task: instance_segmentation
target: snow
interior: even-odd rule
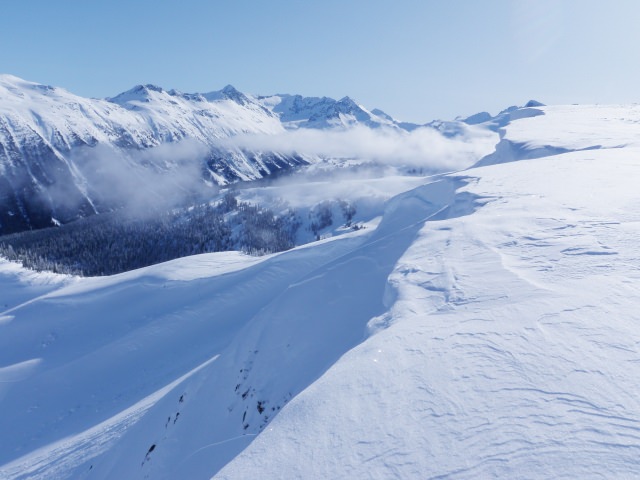
[[[556,106],[540,106],[513,110],[497,117],[502,141],[497,145],[495,153],[486,157],[480,164],[486,165],[521,159],[537,158],[571,151],[631,147],[637,147],[640,130],[640,105],[558,105]]]
[[[388,277],[395,300],[387,313],[369,323],[374,335],[342,357],[323,377],[291,401],[260,436],[214,478],[540,478],[633,478],[640,467],[640,414],[638,361],[637,304],[640,275],[637,241],[640,230],[638,201],[633,184],[640,170],[637,151],[616,151],[567,154],[542,160],[465,171],[467,185],[456,194],[470,193],[484,204],[470,214],[426,222]]]
[[[0,435],[0,478],[221,478],[449,478],[635,478],[640,468],[640,334],[638,330],[640,203],[635,183],[640,173],[640,146],[635,145],[634,120],[624,132],[617,127],[635,116],[636,107],[531,107],[516,113],[503,128],[501,141],[545,151],[547,156],[518,162],[522,149],[502,150],[502,163],[431,177],[344,178],[339,182],[286,183],[242,191],[244,198],[285,198],[304,206],[326,194],[378,195],[367,216],[381,216],[367,228],[259,259],[233,252],[195,256],[105,278],[76,278],[29,273],[10,263],[0,263],[0,406],[5,414]]]
[[[135,424],[150,408],[172,391],[184,381],[218,358],[214,357],[163,388],[146,397],[131,407],[109,419],[77,435],[63,439],[31,453],[27,459],[10,463],[4,466],[4,474],[10,477],[18,477],[22,476],[51,478],[57,476],[67,476],[69,470],[83,463],[86,459],[113,445],[131,425]]]
[[[73,203],[68,192],[64,199],[59,199],[50,178],[75,186],[78,194],[96,210],[94,203],[110,195],[100,191],[105,176],[121,174],[119,165],[126,169],[126,180],[135,177],[128,172],[136,170],[141,179],[135,190],[143,190],[155,182],[148,179],[148,171],[186,171],[184,158],[190,154],[189,164],[194,166],[189,178],[193,191],[202,184],[201,164],[222,148],[220,140],[240,133],[273,135],[285,131],[278,117],[255,100],[228,88],[208,94],[182,94],[151,85],[138,86],[109,100],[86,99],[61,89],[30,82],[8,75],[0,75],[0,169],[1,173],[17,193],[26,178],[47,193],[53,210]],[[263,177],[274,165],[252,160],[250,153],[236,148],[227,147],[220,161],[226,167],[225,174],[211,170],[211,174],[221,185],[236,179],[248,180]],[[300,160],[279,156],[279,166],[298,164]],[[173,149],[162,149],[166,144],[173,144]],[[127,192],[127,197],[134,197],[136,192]]]
[[[363,124],[374,128],[384,126],[390,128],[397,128],[401,125],[383,112],[376,110],[369,111],[363,106],[358,104],[349,97],[345,97],[337,101],[327,97],[303,97],[299,95],[280,94],[271,96],[257,97],[258,101],[266,108],[278,116],[285,127],[289,129],[308,128],[347,127],[359,124]]]
[[[226,185],[232,182],[254,180],[302,166],[328,162],[363,163],[371,161],[417,166],[431,172],[451,169],[451,152],[439,153],[441,148],[452,150],[468,148],[470,156],[476,157],[475,130],[460,126],[457,130],[461,142],[437,142],[439,135],[431,128],[411,128],[412,134],[386,114],[377,115],[347,97],[339,99],[282,95],[263,97],[243,94],[230,85],[217,92],[187,94],[151,85],[140,85],[109,99],[86,99],[59,88],[26,81],[10,75],[0,75],[0,173],[6,191],[0,229],[5,233],[69,222],[87,215],[123,207],[133,211],[147,210],[150,203],[181,204],[187,192],[209,194],[212,184]]]
[[[582,150],[590,148],[612,148],[628,146],[639,146],[638,140],[640,132],[640,105],[561,105],[537,107],[531,110],[542,111],[544,115],[534,117],[511,123],[507,128],[506,138],[515,143],[524,143],[531,148],[549,146],[571,150]]]
[[[68,276],[56,274],[49,272],[35,272],[24,269],[19,264],[8,261],[0,257],[0,284],[2,287],[0,290],[0,311],[6,311],[26,301],[55,290],[66,284],[71,283],[76,279]]]

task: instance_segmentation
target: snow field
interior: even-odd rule
[[[524,161],[487,166],[427,179],[403,193],[403,183],[389,180],[395,196],[387,201],[378,225],[260,259],[231,253],[196,256],[101,279],[27,277],[12,265],[0,264],[0,278],[7,305],[0,313],[0,407],[7,413],[0,438],[0,478],[381,478],[477,479],[482,478],[635,478],[640,470],[640,358],[638,329],[640,204],[635,183],[640,171],[640,152],[627,137],[626,148],[595,148],[598,128],[608,135],[602,109],[580,109],[585,128],[554,130],[579,109],[539,107],[545,114],[512,121],[501,134],[519,146],[501,160],[516,160],[541,147],[547,153],[576,148],[583,150]],[[530,136],[512,133],[533,122]],[[384,180],[375,185],[384,199]],[[269,193],[246,191],[247,196]]]
[[[427,222],[394,269],[389,281],[397,297],[387,314],[373,322],[374,335],[342,357],[325,375],[292,401],[258,438],[214,478],[278,477],[309,478],[634,478],[639,470],[640,428],[639,373],[634,367],[639,360],[637,327],[638,265],[634,239],[638,238],[637,196],[632,185],[640,166],[634,151],[599,151],[578,153],[467,171],[468,186],[458,192],[469,192],[485,204],[470,215]]]

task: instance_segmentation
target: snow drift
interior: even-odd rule
[[[260,259],[229,253],[191,257],[99,280],[31,275],[3,263],[0,296],[0,345],[1,407],[7,413],[0,438],[0,478],[543,478],[633,478],[640,468],[639,334],[637,330],[639,203],[634,180],[640,172],[640,152],[631,138],[597,139],[604,130],[599,107],[584,107],[577,117],[586,124],[581,138],[567,125],[558,131],[558,115],[570,115],[574,107],[537,107],[545,114],[511,121],[504,136],[528,145],[549,145],[578,150],[526,161],[512,161],[430,178],[387,201],[379,225]],[[582,149],[597,142],[603,149]]]

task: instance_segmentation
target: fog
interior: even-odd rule
[[[242,134],[221,141],[222,147],[259,151],[273,151],[290,154],[294,153],[325,158],[347,158],[373,162],[384,165],[418,167],[433,171],[446,171],[459,170],[470,166],[483,156],[493,151],[497,138],[495,134],[482,129],[469,127],[460,135],[453,138],[445,137],[433,128],[424,127],[408,132],[403,130],[387,128],[372,129],[364,126],[357,126],[343,130],[326,130],[304,129],[288,131],[274,135]]]
[[[330,195],[331,185],[344,192],[359,182],[358,190],[377,197],[377,187],[365,187],[367,177],[381,178],[406,173],[406,169],[413,169],[425,174],[459,170],[470,166],[483,156],[493,151],[497,138],[496,134],[471,126],[454,138],[448,138],[431,128],[421,128],[410,132],[387,128],[372,129],[360,126],[344,130],[328,130],[301,129],[273,135],[255,134],[243,134],[219,141],[215,148],[235,152],[272,152],[302,155],[316,159],[319,163],[308,169],[306,174],[285,178],[284,182],[302,183],[317,179],[329,180],[323,190],[326,195]],[[194,140],[185,140],[177,143],[165,144],[144,150],[125,150],[103,145],[81,148],[74,151],[71,158],[86,192],[98,212],[124,207],[127,212],[135,216],[151,215],[160,210],[213,198],[218,189],[205,182],[205,163],[212,148]],[[336,173],[324,164],[323,159],[351,160],[366,167],[338,169]],[[61,204],[70,199],[59,198]]]
[[[73,161],[86,181],[89,196],[93,199],[98,210],[109,209],[113,207],[125,207],[128,213],[135,216],[144,216],[162,210],[183,204],[191,200],[199,199],[212,190],[205,185],[202,173],[203,160],[207,154],[207,148],[202,144],[193,140],[186,140],[178,143],[166,144],[145,150],[137,151],[125,151],[108,146],[101,145],[91,148],[86,147],[74,152]]]
[[[303,210],[308,209],[326,200],[345,200],[357,206],[359,219],[368,220],[382,213],[385,202],[392,197],[437,179],[429,179],[425,177],[468,168],[485,156],[493,152],[499,139],[496,133],[477,127],[469,127],[458,137],[448,138],[431,128],[423,128],[410,132],[387,129],[370,129],[362,127],[342,131],[302,130],[290,131],[276,136],[250,135],[236,136],[225,141],[225,147],[258,150],[276,150],[282,153],[295,153],[331,159],[255,187],[250,185],[239,191],[243,200],[276,208],[281,201],[294,208]],[[334,168],[328,165],[337,159],[352,159],[342,163],[344,168]]]

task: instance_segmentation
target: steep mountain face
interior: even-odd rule
[[[279,116],[284,126],[289,129],[302,128],[318,128],[347,127],[355,125],[365,125],[369,127],[376,128],[383,126],[395,128],[401,128],[400,124],[387,114],[379,110],[370,111],[359,105],[350,98],[345,97],[337,101],[327,97],[303,97],[299,95],[276,95],[267,97],[258,97],[264,106]]]
[[[347,97],[340,100],[285,95],[269,97],[251,97],[229,86],[221,90],[202,94],[187,94],[151,85],[139,85],[114,97],[103,100],[81,98],[62,89],[29,82],[7,74],[0,77],[0,234],[49,226],[119,207],[128,194],[118,190],[116,186],[138,179],[134,189],[138,195],[166,197],[167,183],[175,183],[183,190],[192,190],[209,185],[256,179],[319,160],[307,155],[269,151],[252,151],[220,142],[239,134],[275,135],[292,128],[343,128],[356,125],[398,127],[390,117],[369,112]]]
[[[217,184],[259,178],[277,170],[305,163],[302,157],[274,153],[246,152],[229,147],[217,148],[217,140],[239,133],[261,133],[272,134],[283,130],[278,117],[268,110],[229,87],[206,95],[188,95],[174,91],[168,92],[152,85],[138,86],[109,100],[84,99],[58,88],[40,85],[6,75],[0,77],[0,233],[50,226],[55,221],[64,223],[79,217],[120,206],[110,193],[119,179],[109,177],[121,173],[142,178],[141,188],[151,188],[150,174],[184,169],[184,161],[196,162],[201,178]],[[166,152],[158,148],[164,145],[180,145]]]

